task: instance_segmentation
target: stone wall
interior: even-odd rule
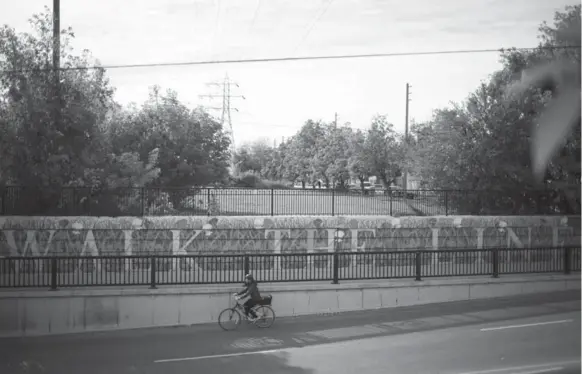
[[[338,248],[343,251],[361,251],[461,249],[476,249],[496,247],[519,248],[534,248],[570,245],[580,246],[580,217],[487,217],[479,216],[405,217],[399,218],[374,216],[346,217],[294,217],[163,217],[0,217],[0,256],[94,255],[186,254],[209,253],[255,253],[328,252],[334,250],[334,235],[340,236]]]

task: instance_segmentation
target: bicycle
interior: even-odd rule
[[[235,305],[232,307],[224,309],[218,316],[218,323],[221,328],[226,331],[236,330],[243,319],[254,324],[260,328],[268,328],[274,323],[275,317],[275,313],[271,306],[272,304],[272,295],[263,298],[263,301],[251,308],[255,313],[257,317],[254,321],[250,321],[244,312],[244,306],[239,303],[239,300],[234,293],[233,297],[235,300]],[[234,317],[234,328],[229,329],[225,326],[227,321],[233,321]]]

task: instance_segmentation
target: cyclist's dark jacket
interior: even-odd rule
[[[262,297],[261,297],[259,292],[257,283],[256,281],[252,281],[249,285],[247,285],[245,289],[237,294],[239,296],[246,297],[250,295],[251,299],[254,301],[262,301]]]

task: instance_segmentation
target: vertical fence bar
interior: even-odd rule
[[[58,266],[57,259],[56,257],[52,257],[50,262],[51,266],[51,282],[50,290],[53,290],[51,291],[57,290],[58,282]]]
[[[271,188],[270,197],[270,215],[273,216],[274,216],[274,190],[275,189]]]
[[[446,189],[444,192],[444,198],[445,202],[444,200],[445,206],[445,216],[448,216],[448,192]]]
[[[150,259],[150,289],[156,289],[156,283],[157,263],[156,256],[151,256]]]
[[[244,261],[243,272],[244,270],[243,278],[248,274],[250,273],[250,260],[249,255],[244,254]]]
[[[331,203],[331,216],[334,216],[335,214],[335,190],[334,186],[332,186]]]
[[[497,248],[493,248],[492,250],[491,248],[492,254],[492,277],[494,278],[498,278],[499,276],[499,249]]]
[[[333,256],[333,265],[332,263],[333,269],[333,277],[332,284],[339,284],[339,254],[337,248],[337,244],[334,249]]]
[[[422,273],[421,275],[422,269],[422,252],[420,251],[416,251],[415,256],[415,280],[417,281],[421,281],[422,277],[421,279]]]
[[[564,252],[563,257],[564,265],[563,263],[564,269],[564,274],[568,275],[569,274],[571,273],[571,260],[570,262],[571,256],[571,248],[567,246],[565,247],[564,248]]]

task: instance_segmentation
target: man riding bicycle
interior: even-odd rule
[[[251,297],[243,304],[245,312],[246,317],[251,321],[256,321],[257,315],[252,308],[257,305],[263,300],[260,294],[258,289],[258,285],[256,281],[251,274],[246,274],[244,282],[245,289],[240,292],[235,294],[236,300],[249,296]],[[249,313],[252,315],[249,317]]]

